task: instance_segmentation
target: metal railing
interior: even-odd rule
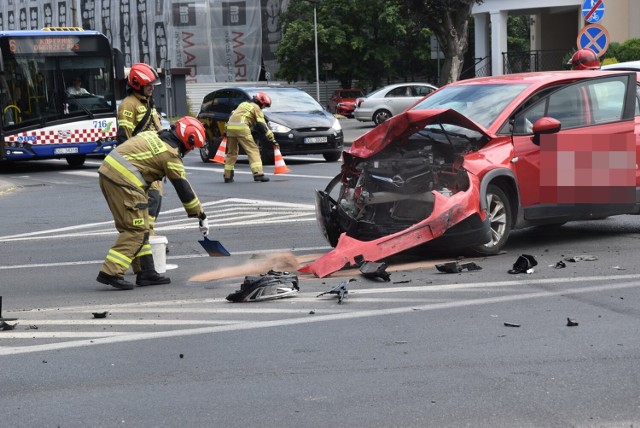
[[[566,69],[564,62],[564,57],[568,54],[568,50],[533,50],[535,51],[513,52],[503,52],[503,65],[505,74],[535,71],[544,71],[561,70]]]

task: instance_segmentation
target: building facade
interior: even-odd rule
[[[509,69],[507,46],[507,21],[509,16],[518,15],[526,15],[531,17],[531,51],[541,55],[546,52],[551,53],[556,51],[559,55],[577,49],[577,39],[580,32],[586,24],[583,14],[583,5],[597,4],[595,0],[535,0],[485,0],[482,4],[474,6],[472,13],[475,23],[475,58],[486,58],[490,66],[490,74],[498,75],[516,71],[527,71],[520,68],[516,70]],[[606,28],[611,42],[622,42],[631,38],[640,38],[640,0],[604,0],[605,12],[597,24]],[[544,65],[536,64],[530,56],[525,63],[532,69],[545,69]],[[478,63],[477,70],[486,64]]]
[[[278,70],[275,53],[281,37],[278,27],[279,15],[289,0],[3,0],[0,3],[0,31],[39,29],[45,27],[60,27],[71,26],[100,31],[110,39],[112,46],[123,53],[126,67],[137,62],[144,62],[161,69],[188,68],[187,83],[247,81],[270,79]]]

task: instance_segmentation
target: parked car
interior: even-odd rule
[[[458,250],[477,255],[496,254],[503,248],[512,230],[532,226],[562,225],[567,221],[600,219],[615,215],[640,213],[640,148],[640,136],[634,133],[634,121],[640,125],[640,94],[636,91],[640,80],[637,73],[587,70],[514,74],[462,80],[443,87],[408,110],[376,127],[356,140],[344,153],[342,170],[316,197],[317,216],[321,230],[334,249],[302,270],[323,277],[349,264],[379,260],[413,247]]]
[[[424,83],[403,83],[386,86],[375,91],[362,98],[356,99],[356,108],[354,111],[354,116],[357,120],[365,122],[372,121],[377,125],[407,109],[425,96],[437,89],[435,86]]]
[[[337,89],[332,95],[329,101],[328,108],[329,111],[334,114],[338,114],[349,118],[353,118],[353,112],[355,109],[355,103],[357,98],[365,96],[361,89],[353,88],[351,89]]]
[[[283,156],[294,155],[322,154],[325,160],[331,162],[339,160],[342,152],[344,137],[340,122],[308,94],[300,89],[292,87],[258,86],[254,87],[229,87],[217,90],[205,96],[197,117],[203,124],[207,133],[207,142],[200,152],[203,162],[209,162],[215,153],[221,141],[225,126],[233,110],[243,101],[249,101],[260,91],[265,92],[272,100],[271,106],[263,110],[268,125],[274,134]],[[259,146],[263,163],[269,165],[274,163],[273,145],[263,140],[262,136],[254,133],[254,138]]]
[[[640,72],[640,60],[636,61],[631,61],[616,63],[605,65],[600,68],[603,70],[620,70],[633,71]]]

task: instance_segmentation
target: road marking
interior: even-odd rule
[[[281,224],[305,222],[316,223],[315,204],[290,203],[273,201],[236,198],[227,198],[221,200],[202,203],[211,228],[225,228],[269,224]],[[80,237],[90,237],[100,235],[117,235],[113,221],[105,221],[25,233],[12,235],[0,236],[0,242],[7,242]],[[184,209],[181,207],[165,211],[162,211],[156,224],[156,231],[162,231],[196,229],[199,225],[194,219],[188,218],[184,215]]]
[[[100,260],[93,260],[81,261],[46,263],[40,263],[17,265],[0,266],[0,270],[22,269],[43,268],[67,266],[76,266],[98,264],[104,263],[104,259]],[[294,249],[289,248],[239,251],[234,251],[232,255],[243,255],[270,254],[284,252],[301,252],[303,253],[319,251],[326,252],[332,248],[328,246],[323,246],[321,247],[297,247]],[[207,254],[189,254],[185,255],[171,255],[167,256],[167,261],[185,259],[200,258],[211,257]]]
[[[344,311],[339,313],[307,315],[305,317],[263,321],[246,321],[235,324],[153,332],[135,332],[94,338],[90,340],[80,340],[25,346],[0,346],[0,356],[85,347],[100,345],[141,341],[174,337],[180,337],[248,330],[325,322],[338,321],[360,318],[375,317],[408,313],[415,311],[430,311],[455,308],[497,304],[534,299],[590,293],[640,287],[640,282],[634,281],[624,283],[588,286],[570,289],[543,291],[526,291],[519,294],[475,299],[453,300],[441,302],[383,309]],[[502,284],[510,284],[516,282],[522,285],[529,284],[560,283],[558,279],[549,280],[517,281],[506,281]],[[604,280],[608,277],[590,277],[586,278],[567,278],[565,282],[583,282]],[[483,286],[496,286],[496,282],[477,284]],[[622,277],[638,277],[638,275],[623,275]],[[476,284],[466,284],[466,286],[475,288]],[[422,289],[431,288],[427,286]]]

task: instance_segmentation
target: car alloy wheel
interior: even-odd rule
[[[376,125],[378,125],[385,121],[389,119],[392,115],[389,111],[385,110],[379,110],[375,112],[373,116],[373,120]]]
[[[498,186],[492,184],[487,187],[486,199],[487,197],[487,214],[490,220],[491,239],[488,243],[471,248],[474,253],[482,255],[490,255],[497,254],[504,246],[507,240],[511,230],[512,220],[511,206],[508,198],[504,191]]]

